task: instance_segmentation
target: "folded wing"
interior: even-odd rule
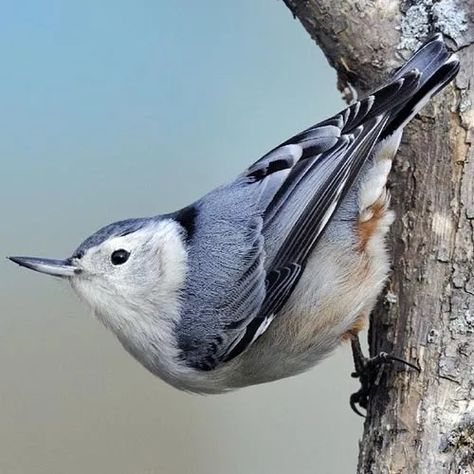
[[[439,44],[439,38],[433,38],[436,45],[420,50],[421,57],[410,62],[425,67],[429,73],[404,68],[396,74],[394,80],[368,97],[353,104],[337,115],[300,133],[265,155],[234,181],[213,191],[195,204],[195,233],[189,243],[189,273],[179,332],[178,343],[182,356],[190,366],[202,370],[210,370],[242,353],[267,329],[287,301],[302,275],[308,258],[342,199],[357,178],[359,172],[379,139],[393,132],[395,126],[411,118],[418,103],[435,92],[457,73],[457,65]],[[272,245],[264,240],[270,236],[279,236],[271,239]],[[434,60],[423,55],[435,55]]]

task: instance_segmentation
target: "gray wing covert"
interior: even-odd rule
[[[186,284],[186,296],[183,300],[182,316],[177,329],[179,348],[188,365],[203,370],[210,370],[226,359],[228,355],[239,343],[245,333],[245,329],[257,315],[266,295],[266,278],[263,227],[263,212],[292,168],[301,156],[302,150],[300,146],[284,146],[257,163],[233,182],[216,189],[194,204],[194,220],[192,237],[188,239],[189,271]]]

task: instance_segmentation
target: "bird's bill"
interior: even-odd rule
[[[62,260],[33,257],[14,256],[8,258],[19,265],[45,274],[60,277],[71,277],[80,272],[80,269],[72,263],[70,259],[66,259]]]

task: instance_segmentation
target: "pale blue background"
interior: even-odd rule
[[[343,105],[335,88],[335,77],[319,50],[282,2],[274,0],[204,1],[32,1],[2,2],[0,12],[0,67],[1,253],[67,257],[81,240],[100,226],[117,219],[168,211],[181,207],[223,181],[229,179],[280,141],[334,112]],[[203,398],[180,393],[156,379],[131,359],[62,282],[25,271],[2,259],[0,269],[0,474],[72,473],[247,474],[268,473],[329,474],[354,472],[362,422],[348,409],[348,396],[357,386],[349,377],[352,366],[348,346],[310,373],[288,380],[221,396]]]

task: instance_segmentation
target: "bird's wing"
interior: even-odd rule
[[[238,355],[263,333],[288,299],[303,271],[306,261],[342,198],[357,177],[358,172],[368,157],[388,119],[390,109],[408,98],[417,85],[419,73],[411,72],[365,99],[352,105],[336,116],[297,135],[273,150],[253,165],[235,181],[214,191],[195,204],[194,234],[189,242],[189,272],[186,291],[178,333],[178,344],[187,363],[194,368],[210,370]],[[265,246],[265,236],[270,232],[278,232],[276,249]]]
[[[292,186],[288,177],[284,184],[292,188],[274,197],[264,215],[264,223],[262,231],[265,235],[274,222],[280,223],[279,229],[281,245],[269,260],[266,274],[265,297],[259,311],[245,327],[245,331],[239,335],[239,341],[225,354],[224,362],[237,356],[262,334],[284,305],[298,282],[306,263],[307,258],[314,248],[342,198],[356,178],[358,172],[370,153],[387,119],[381,115],[356,128],[351,135],[342,135],[335,146],[312,162],[304,172],[296,178],[297,185]]]

